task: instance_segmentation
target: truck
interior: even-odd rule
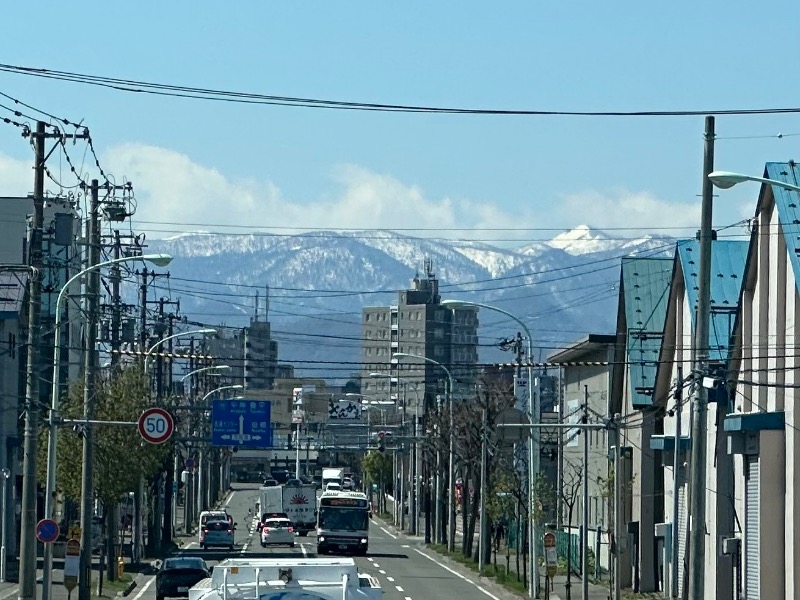
[[[343,485],[344,477],[344,469],[340,467],[336,468],[324,468],[322,472],[322,486],[323,492],[327,487],[327,483],[338,483],[340,487]]]
[[[259,488],[259,495],[258,504],[256,508],[256,513],[259,517],[259,520],[264,520],[260,517],[266,513],[280,513],[284,512],[283,505],[283,493],[282,486],[271,486],[269,487],[263,487]]]
[[[312,484],[304,484],[300,485],[282,485],[282,509],[291,521],[299,536],[305,536],[316,528],[317,506],[316,487]]]
[[[215,565],[210,577],[199,582],[188,590],[188,600],[229,600],[235,598],[243,600],[288,600],[292,599],[313,600],[379,600],[384,596],[379,580],[367,573],[359,572],[353,558],[251,558],[244,555],[240,558],[228,558]]]

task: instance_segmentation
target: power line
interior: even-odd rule
[[[710,114],[723,115],[790,114],[800,113],[799,107],[745,108],[621,111],[583,111],[450,107],[427,105],[390,104],[356,101],[349,101],[304,97],[292,97],[158,83],[65,71],[6,64],[0,64],[0,71],[42,78],[58,80],[134,93],[221,102],[339,110],[497,116],[575,116],[598,117],[658,117],[703,116]]]

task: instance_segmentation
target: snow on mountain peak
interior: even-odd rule
[[[601,231],[594,230],[587,225],[580,225],[572,229],[565,231],[555,237],[545,244],[553,248],[560,249],[572,255],[580,255],[594,252],[605,251],[611,249],[615,246],[615,241]]]

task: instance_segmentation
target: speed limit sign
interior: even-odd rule
[[[174,430],[174,422],[170,413],[164,409],[156,407],[152,407],[145,410],[140,417],[138,423],[139,432],[143,439],[148,442],[154,444],[160,444],[166,442],[171,436]]]

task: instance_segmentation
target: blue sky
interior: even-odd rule
[[[624,0],[616,2],[395,3],[369,2],[147,2],[17,3],[3,7],[4,33],[0,45],[3,63],[158,82],[281,95],[370,102],[480,108],[619,111],[788,107],[800,105],[800,83],[793,68],[798,48],[799,7],[790,3],[730,1],[651,3]],[[391,114],[240,105],[145,96],[0,72],[0,91],[59,115],[86,120],[104,164],[115,176],[132,178],[137,191],[139,228],[158,238],[180,229],[222,230],[224,225],[309,228],[494,228],[508,231],[453,232],[446,235],[479,240],[538,240],[584,223],[600,229],[618,228],[685,235],[699,223],[703,117],[560,117]],[[716,168],[760,175],[765,162],[796,158],[800,115],[718,116]],[[0,195],[30,192],[30,148],[13,126],[0,126]],[[758,190],[753,184],[722,192],[715,206],[715,223],[731,224],[753,213]],[[35,17],[45,28],[34,38]],[[153,221],[199,225],[153,225]],[[83,158],[80,144],[72,157]],[[50,166],[58,172],[57,155]]]

